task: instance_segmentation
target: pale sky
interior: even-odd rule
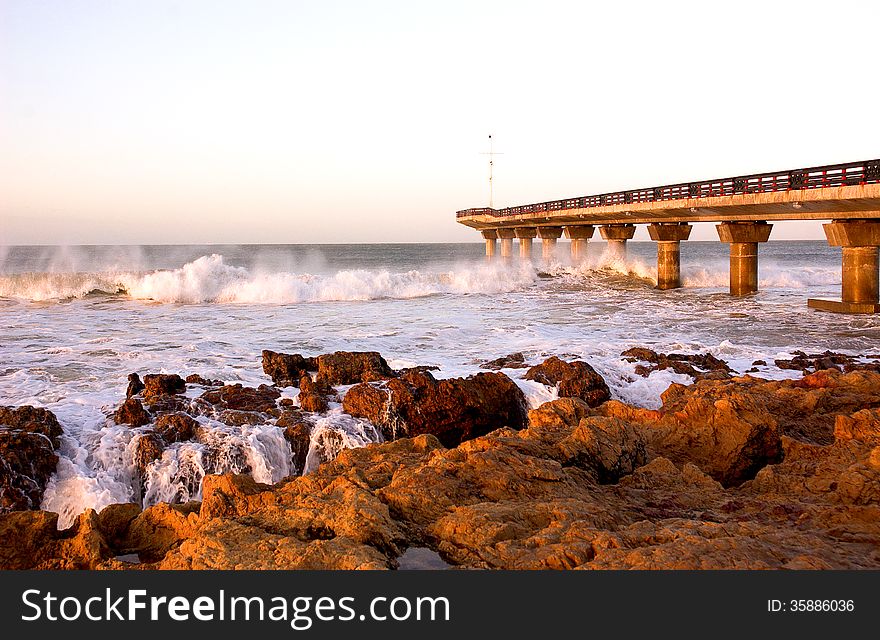
[[[872,1],[602,2],[305,2],[260,0],[0,1],[0,244],[104,243],[478,241],[478,233],[454,223],[455,210],[488,204],[486,136],[495,135],[495,204],[499,207],[631,188],[880,157],[876,52],[880,2]],[[824,238],[818,222],[778,225],[773,238]],[[718,239],[711,225],[700,225],[692,239]]]

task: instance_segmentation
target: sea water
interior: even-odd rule
[[[716,242],[684,242],[681,248],[683,288],[669,292],[654,289],[656,245],[630,241],[627,260],[611,258],[602,242],[591,242],[587,261],[573,266],[567,258],[568,244],[560,242],[556,259],[545,265],[537,245],[533,262],[486,260],[482,244],[186,246],[0,247],[0,405],[38,405],[54,411],[64,428],[58,469],[46,490],[42,507],[60,513],[60,526],[68,526],[79,512],[117,502],[182,502],[198,498],[204,474],[246,471],[267,484],[297,472],[281,429],[270,424],[230,427],[202,417],[203,439],[169,446],[140,483],[132,463],[139,431],[113,424],[108,417],[124,399],[128,373],[177,373],[253,385],[272,382],[261,372],[261,349],[316,355],[337,350],[380,351],[393,367],[433,365],[439,378],[477,373],[481,362],[519,351],[533,364],[551,355],[588,360],[604,377],[617,398],[643,407],[659,407],[661,394],[671,382],[690,383],[690,378],[664,371],[642,379],[620,353],[637,345],[663,352],[712,353],[743,373],[757,360],[767,361],[757,375],[776,379],[798,374],[773,367],[773,359],[789,356],[794,349],[864,353],[880,349],[880,317],[829,314],[806,309],[806,298],[840,295],[840,253],[823,242],[771,242],[760,246],[759,294],[738,299],[727,295],[727,246]],[[306,472],[318,466],[317,446],[356,447],[381,439],[379,432],[333,405],[315,424]],[[555,389],[519,379],[523,370],[505,370],[522,387],[532,407],[555,397]],[[295,400],[296,388],[284,392]]]

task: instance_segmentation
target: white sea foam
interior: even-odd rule
[[[406,299],[445,293],[497,293],[513,291],[534,281],[535,271],[528,266],[480,265],[454,270],[427,272],[416,270],[401,272],[359,269],[337,271],[334,275],[282,272],[261,272],[227,264],[221,254],[211,254],[194,260],[177,269],[155,271],[147,273],[117,272],[93,273],[25,273],[0,276],[0,297],[39,301],[78,298],[91,293],[124,294],[136,299],[170,303],[267,303],[271,304],[338,301],[364,301],[383,298]]]

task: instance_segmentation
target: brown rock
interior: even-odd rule
[[[161,415],[156,419],[155,432],[168,444],[191,440],[195,438],[200,424],[188,414],[180,412],[175,412]]]
[[[306,358],[298,354],[287,354],[264,350],[262,354],[262,364],[264,372],[271,377],[274,383],[279,386],[296,386],[303,375],[310,371],[316,371],[318,367],[315,358]]]
[[[367,419],[382,430],[387,441],[403,436],[412,437],[425,433],[433,434],[446,446],[456,446],[463,441],[484,434],[503,425],[518,429],[526,425],[526,405],[524,395],[511,379],[500,373],[482,373],[466,378],[436,380],[428,373],[410,373],[378,385],[363,384],[352,387],[343,399],[343,409],[354,416]]]
[[[281,393],[275,388],[265,385],[261,385],[257,388],[244,387],[240,384],[222,386],[220,389],[206,391],[199,398],[213,406],[215,410],[229,409],[239,411],[266,412],[276,407],[276,402]]]
[[[191,374],[186,377],[185,382],[188,384],[196,384],[202,386],[210,387],[219,386],[223,386],[224,382],[220,380],[212,379],[207,379],[198,374]]]
[[[334,385],[346,385],[384,380],[394,377],[395,373],[388,365],[384,358],[377,352],[349,352],[340,351],[330,354],[325,354],[318,357],[317,362],[318,371],[316,380],[319,384]]]
[[[186,387],[184,380],[178,374],[148,374],[144,376],[144,387],[143,394],[145,399],[149,400],[160,396],[180,394],[185,393]]]
[[[711,379],[719,380],[729,378],[734,372],[725,362],[709,353],[692,355],[678,354],[661,354],[646,348],[636,347],[623,352],[621,356],[630,362],[642,361],[650,363],[650,366],[639,365],[635,366],[635,374],[645,377],[658,370],[672,369],[676,373],[690,376],[696,380]]]
[[[284,435],[291,448],[294,467],[296,475],[304,473],[306,459],[309,451],[311,439],[311,425],[304,421],[299,421],[284,427]]]
[[[113,418],[116,424],[127,424],[133,427],[140,427],[149,424],[152,419],[150,415],[145,409],[141,401],[136,398],[128,397],[114,414]]]
[[[124,543],[128,536],[128,530],[131,523],[142,511],[141,505],[130,503],[109,505],[99,512],[97,520],[99,531],[111,547],[124,550]]]
[[[150,463],[161,458],[165,445],[161,437],[153,432],[147,432],[138,436],[138,441],[136,445],[134,456],[134,464],[141,478],[146,477],[146,470]]]
[[[126,398],[130,398],[144,390],[145,387],[137,373],[130,373],[128,376],[128,384],[126,394]]]
[[[610,398],[610,390],[602,377],[588,364],[582,361],[566,362],[554,356],[549,358],[540,364],[530,368],[524,377],[528,380],[536,381],[549,386],[557,386],[560,397],[578,397],[592,407],[597,406]]]
[[[19,407],[0,406],[0,426],[13,430],[41,434],[50,440],[53,448],[58,448],[63,430],[56,417],[52,412],[46,409],[27,405]]]
[[[838,353],[826,350],[825,352],[816,354],[808,354],[802,351],[794,351],[792,359],[775,359],[774,364],[781,369],[801,371],[805,374],[831,369],[848,372],[862,370],[880,372],[880,360],[876,355],[854,356]],[[873,359],[873,362],[863,362],[862,359]]]
[[[198,526],[197,505],[171,505],[160,503],[145,510],[130,522],[126,539],[123,542],[125,548],[136,551],[144,562],[160,561],[168,551],[196,533]]]
[[[329,385],[313,382],[310,376],[304,375],[299,384],[300,391],[299,398],[299,403],[302,410],[315,413],[322,413],[328,410],[329,406],[325,396],[333,392],[332,388]]]
[[[10,513],[0,512],[0,546],[0,570],[19,570],[32,569],[40,563],[44,554],[58,536],[57,523],[59,514],[42,511],[14,511]]]
[[[480,365],[481,369],[495,370],[496,371],[505,368],[527,368],[528,366],[525,362],[524,354],[517,352],[485,362]]]
[[[54,451],[51,440],[41,433],[10,429],[4,426],[0,430],[0,514],[10,511],[39,509],[46,485],[56,469],[58,458]]]

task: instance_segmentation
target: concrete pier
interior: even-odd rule
[[[632,239],[635,232],[635,226],[631,224],[612,224],[600,226],[600,235],[608,242],[608,249],[611,255],[621,260],[625,260],[627,255],[626,246],[627,240]]]
[[[542,258],[544,262],[551,262],[555,255],[557,241],[561,236],[563,232],[563,227],[537,227],[537,236],[542,239]]]
[[[487,259],[491,259],[495,256],[496,250],[496,240],[498,236],[497,232],[494,230],[482,230],[481,233],[485,241],[485,251]]]
[[[500,251],[502,259],[510,259],[512,256],[512,241],[515,236],[515,231],[511,228],[499,228],[497,231],[501,246]]]
[[[570,243],[571,259],[574,264],[586,259],[588,251],[588,245],[589,239],[593,237],[595,228],[591,225],[585,225],[581,226],[569,226],[565,227],[565,236],[570,239]]]
[[[519,241],[520,253],[520,258],[524,260],[530,260],[532,255],[532,239],[536,237],[537,233],[537,229],[534,227],[517,227],[514,230]]]
[[[657,242],[657,288],[665,290],[681,287],[680,278],[680,241],[688,239],[692,228],[690,224],[667,223],[656,223],[648,226],[648,231],[651,239]]]
[[[842,277],[841,300],[808,299],[809,307],[821,310],[844,313],[880,313],[880,276],[878,256],[878,246],[880,246],[880,220],[861,220],[837,221],[823,225],[830,246],[838,246],[842,248]]]
[[[716,228],[721,242],[730,244],[730,295],[741,296],[756,292],[758,288],[758,243],[767,242],[773,225],[761,221],[756,222],[731,222],[719,224]]]

